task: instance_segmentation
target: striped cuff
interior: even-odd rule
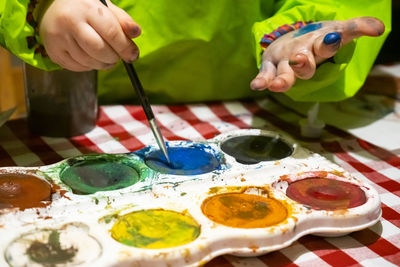
[[[301,28],[311,23],[314,23],[311,21],[305,21],[307,22],[301,21],[300,21],[290,24],[286,24],[279,27],[271,33],[269,34],[264,34],[260,42],[261,47],[265,50],[271,43],[283,35],[291,31],[293,31]]]

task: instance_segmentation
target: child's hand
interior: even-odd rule
[[[136,60],[139,54],[138,48],[131,39],[140,35],[141,29],[126,12],[107,1],[108,7],[104,6],[99,0],[54,0],[43,16],[40,22],[40,34],[47,53],[52,61],[67,69],[74,71],[84,71],[94,69],[106,69],[112,67],[121,57],[124,61],[131,62]]]
[[[355,38],[362,36],[380,36],[384,31],[384,25],[380,20],[370,17],[361,17],[343,21],[326,21],[313,23],[295,31],[290,32],[280,37],[271,43],[263,53],[262,65],[259,73],[250,85],[253,90],[261,90],[268,89],[275,92],[283,92],[289,90],[295,82],[296,78],[305,79],[309,79],[314,75],[316,68],[316,64],[320,63],[326,59],[332,57],[338,50],[342,46],[346,44]]]

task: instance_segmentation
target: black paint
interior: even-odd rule
[[[244,164],[256,164],[263,161],[267,161],[278,160],[290,156],[293,152],[293,148],[288,144],[281,139],[277,137],[265,136],[264,135],[258,136],[253,136],[249,135],[247,136],[239,136],[231,138],[222,143],[221,148],[224,152],[235,158],[237,162]]]

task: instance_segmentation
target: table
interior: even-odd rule
[[[393,266],[400,265],[400,149],[385,149],[339,128],[328,124],[320,140],[301,137],[298,122],[304,115],[295,108],[282,105],[271,95],[263,99],[246,101],[218,102],[203,104],[160,106],[153,106],[155,115],[159,121],[162,132],[167,140],[205,140],[222,133],[238,129],[255,128],[262,128],[288,134],[303,146],[324,156],[340,165],[354,176],[373,185],[380,194],[383,214],[380,222],[367,229],[336,238],[324,238],[310,235],[304,236],[287,248],[258,257],[242,258],[231,256],[220,256],[210,261],[206,266],[321,266],[329,265],[342,266],[364,265],[369,266]],[[137,150],[155,143],[141,107],[124,105],[100,106],[99,118],[95,129],[85,135],[71,138],[54,138],[34,136],[28,131],[26,119],[11,120],[0,128],[0,166],[34,166],[51,164],[66,158],[88,153],[122,153]],[[400,97],[386,94],[393,103],[399,104]],[[396,89],[400,92],[400,79],[396,78]],[[377,134],[385,136],[385,129],[379,128]],[[400,126],[400,114],[395,114],[389,119],[397,118]],[[367,86],[363,93],[371,93]],[[377,82],[372,78],[371,83]],[[396,135],[400,138],[400,132]],[[391,142],[390,137],[387,142]]]

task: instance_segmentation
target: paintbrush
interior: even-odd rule
[[[148,121],[153,134],[158,145],[160,149],[163,153],[169,165],[170,161],[168,154],[165,142],[159,127],[154,116],[152,109],[147,97],[144,92],[143,87],[135,70],[132,64],[123,61],[123,63],[127,72],[133,87],[135,90]],[[108,6],[105,0],[100,0],[103,5]]]

